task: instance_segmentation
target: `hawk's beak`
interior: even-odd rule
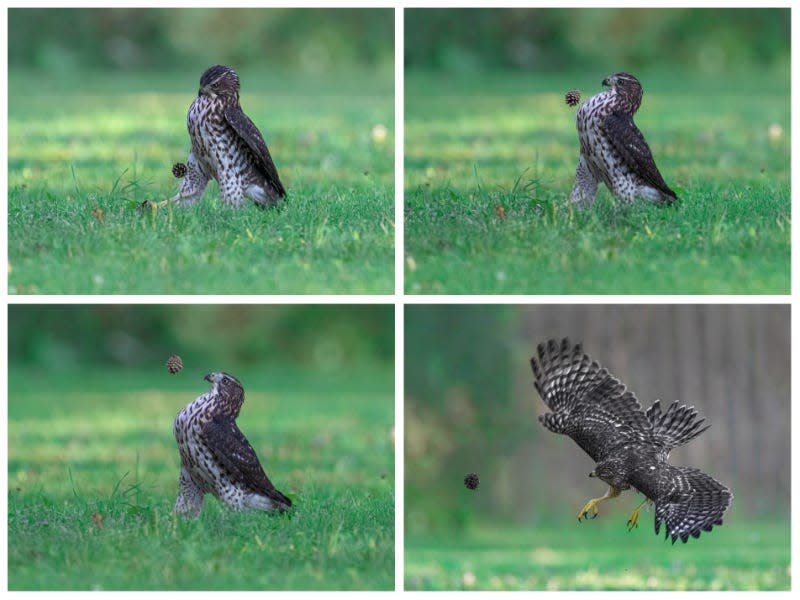
[[[612,81],[611,83],[610,78],[606,78],[602,81],[602,85],[606,87],[611,87],[612,85]]]
[[[209,383],[213,383],[212,379],[211,378],[212,374],[210,373],[205,375],[204,380],[208,381]]]
[[[595,472],[593,471],[591,472],[590,472],[588,476],[591,477],[596,477]]]

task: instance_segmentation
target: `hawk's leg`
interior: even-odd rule
[[[629,518],[627,523],[629,531],[638,526],[639,514],[642,508],[649,502],[649,498],[645,498],[645,499],[633,512]]]
[[[167,200],[156,204],[160,205],[170,201],[173,201],[182,206],[190,206],[196,203],[202,196],[206,188],[209,181],[209,177],[203,173],[193,152],[190,152],[187,162],[187,169],[178,194]]]
[[[583,518],[595,518],[598,512],[597,505],[603,500],[617,497],[621,493],[620,489],[610,486],[606,494],[601,497],[589,500],[578,514],[578,519],[580,522]],[[588,516],[589,511],[592,511],[593,515],[592,517]]]
[[[577,205],[580,208],[589,208],[593,203],[597,194],[598,182],[590,170],[583,154],[581,154],[577,168],[574,185],[570,197],[570,202]]]
[[[179,494],[175,506],[176,513],[189,518],[194,518],[198,516],[202,509],[204,497],[204,493],[192,480],[186,468],[182,466],[181,470],[179,486]]]

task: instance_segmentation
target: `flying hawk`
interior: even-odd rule
[[[614,196],[625,202],[633,202],[637,197],[655,203],[669,204],[678,199],[675,192],[666,184],[655,163],[650,149],[642,134],[633,121],[633,115],[640,107],[643,94],[642,88],[637,78],[627,73],[617,73],[605,79],[601,84],[611,88],[591,97],[581,105],[577,113],[576,122],[580,145],[580,156],[570,200],[581,207],[590,207],[596,198],[598,182],[602,181]]]
[[[267,511],[288,510],[292,505],[292,501],[275,488],[265,473],[251,445],[235,423],[244,401],[244,391],[240,381],[223,371],[205,375],[205,380],[212,384],[211,391],[200,396],[181,410],[176,417],[173,427],[181,458],[180,490],[175,507],[178,514],[193,518],[200,514],[205,494],[213,494],[222,503],[237,510],[254,509]]]
[[[629,529],[638,526],[639,512],[648,501],[655,505],[655,534],[659,533],[662,521],[673,544],[679,537],[684,544],[690,536],[697,538],[702,531],[711,531],[714,525],[720,525],[733,496],[728,488],[700,470],[690,467],[670,465],[667,461],[670,450],[690,441],[708,429],[693,407],[680,406],[675,401],[663,413],[658,400],[645,412],[633,393],[622,383],[582,351],[581,344],[572,346],[567,338],[559,342],[552,340],[537,346],[538,356],[531,359],[536,388],[543,401],[553,411],[538,418],[548,430],[569,436],[597,463],[591,477],[598,477],[610,486],[605,496],[589,500],[578,514],[578,520],[597,515],[597,506],[603,500],[616,497],[624,490],[633,488],[645,496],[645,501],[635,509],[628,521]]]
[[[260,207],[275,206],[286,194],[264,139],[256,126],[243,111],[239,102],[240,81],[238,75],[229,66],[215,65],[206,70],[201,77],[198,96],[190,106],[187,117],[187,125],[191,143],[191,147],[179,192],[170,199],[182,205],[193,205],[201,198],[210,179],[218,181],[222,201],[238,208],[249,198]]]

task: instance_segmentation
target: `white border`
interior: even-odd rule
[[[792,260],[792,294],[788,296],[737,296],[593,295],[579,296],[405,295],[403,283],[405,260],[403,236],[404,144],[404,101],[403,58],[404,8],[472,8],[493,6],[491,2],[470,0],[453,1],[395,0],[320,0],[305,2],[239,0],[235,7],[294,8],[395,8],[395,14],[395,281],[395,295],[366,296],[297,295],[281,296],[221,295],[201,296],[122,295],[118,296],[83,295],[63,296],[8,296],[7,277],[3,289],[6,308],[0,318],[0,331],[5,339],[0,354],[7,383],[8,347],[8,304],[313,304],[395,304],[395,526],[395,590],[401,592],[403,585],[404,454],[403,449],[404,416],[403,411],[404,383],[403,359],[404,345],[404,309],[406,305],[425,304],[789,304],[793,309],[798,268]],[[563,2],[506,0],[501,7],[567,8],[644,8],[665,7],[667,3],[648,1],[616,1],[610,5],[592,1]],[[6,158],[0,168],[0,188],[5,191],[0,219],[3,232],[7,232],[8,163],[7,140],[8,90],[7,86],[0,105],[0,129],[6,136]],[[108,7],[108,2],[34,0],[26,2],[10,2],[4,8],[63,7]],[[753,1],[733,0],[709,0],[702,3],[679,0],[668,4],[670,8],[691,7],[743,8],[757,6]],[[792,114],[796,104],[796,53],[794,43],[800,20],[795,9],[791,14],[792,36]],[[157,8],[195,8],[220,6],[219,1],[197,0],[191,1],[170,1]],[[1,10],[0,29],[6,37],[2,46],[3,64],[8,65],[7,30],[7,10]],[[154,1],[123,1],[115,7],[152,8]],[[0,502],[7,516],[7,468],[0,477],[3,493]],[[4,441],[0,454],[7,466],[7,417],[0,427]],[[800,367],[800,359],[795,352],[792,361],[792,391],[797,387],[794,375]],[[3,561],[0,573],[2,588],[7,590],[7,561]],[[785,0],[767,3],[764,7],[791,8],[791,2]],[[7,518],[0,530],[0,543],[7,548]],[[3,385],[1,395],[4,412],[7,416],[7,385]],[[797,148],[794,136],[792,142],[792,174],[795,169]],[[792,228],[792,255],[798,242],[798,232]],[[800,418],[796,409],[792,415],[792,430],[796,429]],[[797,492],[797,470],[793,460],[793,492]],[[2,245],[2,255],[8,265],[7,239]],[[792,343],[797,339],[797,324],[792,319]],[[798,554],[793,535],[793,555]],[[756,88],[759,82],[745,82]],[[527,594],[540,594],[548,592],[534,591]],[[484,597],[491,592],[476,592]],[[446,597],[458,592],[445,592]],[[793,500],[792,507],[797,508],[797,501]],[[370,596],[386,593],[374,592]]]

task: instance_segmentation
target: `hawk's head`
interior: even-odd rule
[[[212,384],[212,388],[211,393],[218,397],[235,419],[236,418],[244,401],[244,391],[241,382],[233,376],[224,372],[214,372],[206,375],[204,379]]]
[[[641,85],[638,79],[634,76],[623,72],[612,74],[602,81],[603,86],[611,87],[612,91],[616,93],[620,100],[626,104],[630,114],[637,111],[641,103],[643,93]]]
[[[200,78],[200,86],[198,95],[204,95],[213,98],[220,96],[232,97],[238,99],[240,85],[239,78],[235,71],[229,67],[222,65],[216,65],[207,69]]]

